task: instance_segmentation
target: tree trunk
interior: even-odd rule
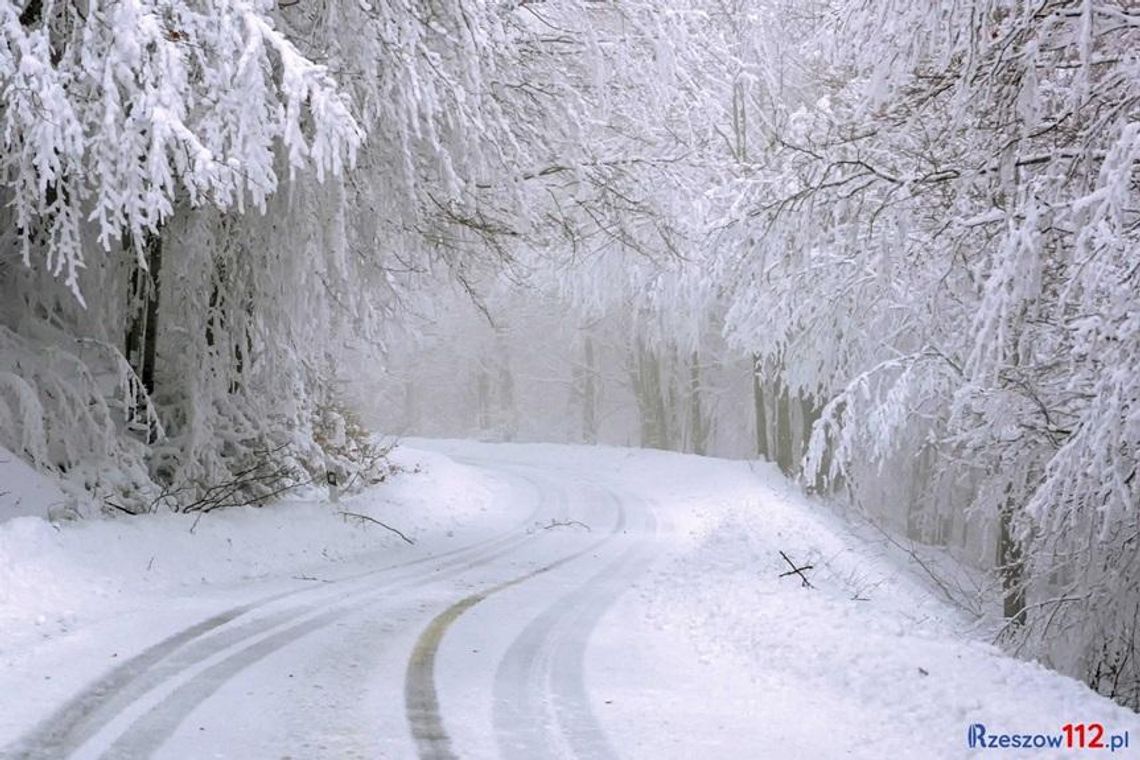
[[[700,399],[701,378],[698,351],[693,351],[690,362],[690,433],[691,449],[694,454],[702,455],[706,454],[707,423],[704,417]]]
[[[924,445],[920,452],[914,459],[906,489],[906,517],[908,538],[925,543],[945,543],[945,530],[943,518],[936,514],[931,501],[926,498],[924,486],[930,475],[931,448]]]
[[[636,366],[634,384],[641,420],[641,446],[649,448],[668,449],[667,413],[665,400],[662,394],[660,363],[657,353],[647,347],[639,340],[637,346]]]
[[[127,332],[125,338],[125,356],[148,397],[153,397],[156,389],[155,372],[157,345],[159,294],[158,284],[162,265],[162,242],[160,233],[148,234],[144,243],[143,260],[146,268],[136,262],[130,277]],[[156,432],[148,419],[146,426],[148,442],[153,442]],[[136,407],[146,406],[147,401],[141,397],[134,400]],[[132,242],[128,237],[125,241],[127,249],[131,248]],[[129,422],[134,423],[140,421],[133,415]]]
[[[490,428],[491,406],[491,385],[490,378],[481,358],[477,371],[476,385],[477,401],[477,424],[480,432],[486,432]]]
[[[595,355],[593,343],[591,337],[586,336],[584,344],[584,357],[585,367],[582,404],[582,435],[584,442],[592,444],[597,442],[597,420],[596,409],[597,397]]]
[[[782,384],[779,390],[777,398],[776,442],[778,466],[783,473],[790,476],[794,473],[795,462],[791,422],[789,393],[787,386]]]
[[[155,391],[155,371],[158,325],[159,289],[159,281],[162,262],[162,242],[160,234],[150,234],[146,241],[146,251],[149,273],[149,281],[147,292],[146,310],[142,357],[143,364],[141,376],[142,383],[148,394],[153,396]]]
[[[1014,509],[1012,494],[1007,494],[1007,499],[999,515],[999,531],[997,563],[1003,586],[1003,614],[1005,618],[1016,621],[1020,626],[1026,623],[1024,575],[1022,548],[1016,538],[1013,525]]]
[[[768,424],[763,385],[761,374],[760,360],[758,356],[753,355],[753,395],[756,432],[756,452],[759,458],[770,461],[770,450],[768,440]]]
[[[816,404],[814,397],[804,394],[801,398],[801,410],[803,429],[803,439],[801,457],[806,456],[813,432],[814,426],[821,416],[822,406]],[[809,486],[815,493],[822,493],[827,490],[827,474],[830,468],[830,455],[825,442],[825,446],[818,470],[813,483]]]
[[[405,432],[417,430],[419,424],[417,402],[416,385],[411,379],[407,379],[404,384],[403,407],[403,428]]]
[[[516,412],[514,382],[510,367],[509,356],[504,354],[499,374],[499,402],[500,418],[499,422],[502,440],[513,441],[517,435],[518,417]]]
[[[819,419],[820,412],[813,402],[813,397],[809,395],[805,394],[800,396],[801,415],[802,425],[802,443],[800,453],[801,457],[806,454],[815,422]]]
[[[1025,571],[1023,557],[1023,549],[1015,534],[1014,518],[1017,507],[1015,485],[1011,482],[1006,485],[1005,501],[999,514],[999,533],[997,562],[1003,585],[1003,614],[1005,618],[1016,621],[1017,625],[1024,625],[1026,621]],[[1017,349],[1019,339],[1027,319],[1028,303],[1024,302],[1021,307],[1015,329],[1011,331],[1013,335],[1013,343],[1012,362],[1014,367],[1020,366],[1020,353]],[[1027,483],[1023,480],[1020,485],[1024,487]]]
[[[30,0],[27,4],[19,17],[19,21],[23,26],[28,27],[32,26],[38,23],[42,16],[43,5],[42,0]]]

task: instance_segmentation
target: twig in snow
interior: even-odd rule
[[[119,504],[108,499],[104,499],[104,504],[117,510],[125,513],[132,516],[137,516],[138,513]]]
[[[415,541],[411,539],[399,530],[370,516],[352,512],[341,511],[337,513],[346,519],[351,518],[355,518],[363,522],[370,522],[380,526],[396,534],[410,545],[414,545]]]
[[[940,576],[919,555],[914,548],[905,546],[874,520],[867,520],[892,545],[908,554],[911,559],[915,562],[936,585],[946,599],[955,607],[979,614],[979,612],[972,610],[963,600],[956,596]]]
[[[851,601],[871,601],[870,597],[864,594],[875,590],[883,583],[882,579],[872,583],[867,582],[865,576],[861,576],[857,571],[852,571],[848,576],[846,580],[846,585],[853,590]]]
[[[323,579],[312,576],[304,575],[296,575],[291,577],[296,580],[317,582],[326,583],[333,583],[332,580]]]
[[[803,573],[804,570],[813,569],[813,565],[810,564],[798,567],[795,564],[781,549],[779,552],[782,557],[792,569],[779,575],[779,577],[786,577],[794,574],[799,576],[802,583],[802,587],[815,588]]]
[[[541,527],[545,530],[549,530],[558,527],[581,526],[587,530],[587,532],[592,532],[590,526],[580,521],[574,520],[557,521],[552,518],[547,525]]]

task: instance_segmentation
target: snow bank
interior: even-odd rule
[[[0,445],[0,524],[15,517],[28,516],[46,517],[65,508],[69,501],[62,491],[53,481],[37,472],[9,450]]]
[[[1058,733],[1064,723],[1101,723],[1108,732],[1130,730],[1134,742],[1140,731],[1138,716],[1070,678],[1035,663],[1014,659],[991,643],[992,621],[980,621],[944,601],[935,582],[905,553],[866,526],[804,496],[773,467],[660,452],[636,454],[613,450],[578,462],[600,473],[620,473],[622,481],[655,498],[660,528],[672,546],[668,557],[609,614],[611,652],[603,632],[588,664],[596,694],[618,698],[596,705],[613,732],[630,723],[642,722],[640,757],[682,757],[709,751],[728,757],[961,758],[969,754],[965,738],[970,725],[984,724],[990,733]],[[669,683],[650,694],[632,695],[622,692],[635,670],[673,674]],[[804,587],[780,552],[801,566],[814,588]],[[1034,750],[1032,757],[1051,757],[1047,751]]]
[[[180,588],[228,584],[302,570],[307,576],[334,573],[338,564],[370,553],[397,556],[414,549],[383,528],[338,516],[337,511],[350,511],[384,521],[412,537],[463,530],[479,516],[481,525],[496,486],[484,474],[434,453],[400,447],[390,457],[402,470],[386,483],[332,505],[323,490],[314,489],[269,507],[225,509],[203,515],[162,514],[52,522],[43,516],[63,496],[49,482],[18,462],[5,464],[3,489],[18,494],[0,525],[0,651],[30,637],[52,636],[84,624],[151,604],[152,598],[177,596]]]

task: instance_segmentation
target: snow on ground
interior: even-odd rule
[[[1109,734],[1130,730],[1130,751],[1140,753],[1140,719],[1082,684],[1036,664],[1013,659],[987,640],[987,627],[940,599],[932,581],[886,540],[872,541],[864,527],[803,496],[774,467],[655,451],[543,446],[503,447],[504,456],[603,479],[653,500],[667,544],[657,565],[612,611],[596,634],[586,661],[597,713],[610,733],[640,736],[629,757],[683,758],[711,752],[713,757],[862,758],[968,758],[967,733],[971,725],[984,724],[990,733],[1055,734],[1068,722],[1100,722]],[[789,570],[780,550],[800,565],[815,565],[805,573],[816,588],[804,588],[797,577],[780,577]],[[1024,757],[1073,757],[1075,750],[1031,750]],[[644,689],[644,672],[660,673],[661,679]],[[442,451],[463,452],[467,443],[442,444]],[[1003,757],[1019,757],[1017,750],[1007,750]]]
[[[1140,753],[1140,718],[1075,681],[1032,663],[1014,660],[989,643],[981,632],[992,630],[942,601],[928,578],[886,541],[869,541],[866,529],[805,498],[772,468],[662,454],[634,458],[620,469],[626,481],[655,496],[664,520],[672,525],[672,550],[636,591],[611,611],[610,647],[599,641],[589,663],[608,729],[641,722],[644,741],[635,754],[644,757],[682,757],[701,751],[728,757],[900,757],[955,758],[970,756],[966,736],[970,725],[984,723],[989,733],[1057,734],[1066,723],[1102,723],[1108,733],[1130,730],[1130,751]],[[672,673],[665,683],[647,692],[629,688],[635,672]],[[1005,757],[1072,757],[1075,750],[1005,750]],[[814,565],[806,574],[815,588],[805,588],[780,555],[782,550],[799,565]]]
[[[52,522],[22,515],[0,525],[0,693],[32,696],[1,703],[0,747],[109,667],[107,658],[124,657],[231,604],[360,570],[359,558],[395,562],[457,545],[470,538],[511,533],[513,543],[419,591],[378,586],[388,604],[352,621],[358,641],[337,629],[298,640],[276,660],[256,661],[195,712],[201,720],[242,710],[251,688],[280,676],[280,661],[311,669],[312,686],[368,707],[350,743],[392,757],[379,747],[406,747],[401,681],[413,642],[432,617],[474,589],[499,588],[461,615],[440,645],[438,678],[445,726],[479,757],[492,757],[513,726],[490,725],[506,704],[551,715],[592,715],[619,756],[639,758],[987,757],[994,751],[967,749],[968,727],[984,723],[989,733],[1058,733],[1065,723],[1101,723],[1109,734],[1129,730],[1133,755],[1140,746],[1140,720],[1076,681],[1005,655],[985,640],[985,627],[944,602],[904,555],[829,509],[802,496],[772,467],[661,452],[601,447],[410,440],[394,455],[406,472],[334,507],[318,491],[268,508],[224,511],[202,517],[176,515]],[[595,533],[519,529],[535,503],[543,506],[542,520],[594,520]],[[342,521],[337,508],[369,515],[398,527],[419,540],[412,548],[381,528]],[[545,698],[534,679],[548,658],[583,652],[579,663],[563,666]],[[632,518],[619,540],[603,546],[604,527],[616,507]],[[1074,750],[1006,750],[1002,757],[1073,757]],[[281,701],[264,714],[297,714],[293,692],[277,689]],[[791,575],[780,551],[807,569],[813,589]],[[582,683],[586,708],[558,691]],[[170,746],[185,749],[203,738],[193,731]],[[311,730],[290,723],[290,731],[311,742]],[[597,552],[582,555],[582,541],[599,541]],[[512,662],[529,681],[514,684]],[[50,669],[64,659],[75,667]]]
[[[68,500],[60,488],[52,481],[40,475],[22,460],[3,446],[0,446],[0,524],[15,517],[28,516],[48,517],[49,513],[58,511],[65,507]]]
[[[338,510],[364,514],[394,526],[412,538],[452,534],[467,527],[486,529],[510,514],[485,514],[496,486],[478,471],[434,453],[400,446],[390,457],[401,470],[382,486],[329,504],[326,491],[314,488],[267,508],[228,508],[204,515],[167,513],[144,516],[50,522],[45,508],[63,497],[52,483],[22,464],[4,470],[1,490],[20,494],[22,515],[0,523],[0,654],[30,639],[43,639],[105,618],[152,605],[172,594],[193,594],[198,587],[231,585],[274,576],[317,577],[354,557],[383,548],[396,559],[408,548],[401,539],[380,527],[337,515]]]
[[[498,446],[502,458],[607,483],[652,500],[661,541],[658,562],[609,613],[594,635],[587,657],[587,673],[596,713],[611,736],[626,736],[625,756],[651,758],[717,757],[860,758],[908,757],[955,758],[971,756],[966,736],[971,724],[984,723],[989,733],[1058,734],[1066,723],[1102,723],[1107,733],[1130,731],[1130,751],[1140,754],[1140,718],[1096,693],[1080,682],[1005,654],[988,641],[994,621],[979,621],[942,600],[934,584],[909,557],[860,523],[804,496],[772,466],[652,451],[531,444]],[[1003,757],[1072,757],[1076,750],[1005,750]],[[806,574],[815,588],[804,588],[797,576],[780,576],[789,569],[781,550],[799,565],[814,565]],[[472,447],[468,442],[421,442],[459,456]],[[647,683],[645,673],[661,675]]]

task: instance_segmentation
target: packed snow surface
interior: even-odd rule
[[[425,757],[853,758],[1073,757],[1079,749],[969,749],[966,732],[979,723],[991,734],[1059,734],[1064,723],[1100,723],[1108,735],[1130,735],[1124,758],[1140,748],[1139,717],[1060,674],[1004,655],[987,640],[992,630],[947,604],[906,555],[799,493],[770,467],[662,452],[593,447],[416,440],[396,449],[403,471],[385,483],[333,505],[320,490],[268,508],[134,518],[46,521],[46,502],[59,496],[28,471],[7,468],[2,490],[23,493],[21,512],[0,524],[0,757],[401,758]],[[811,587],[790,571],[789,560],[802,567]],[[372,519],[397,528],[415,542],[413,546]]]

